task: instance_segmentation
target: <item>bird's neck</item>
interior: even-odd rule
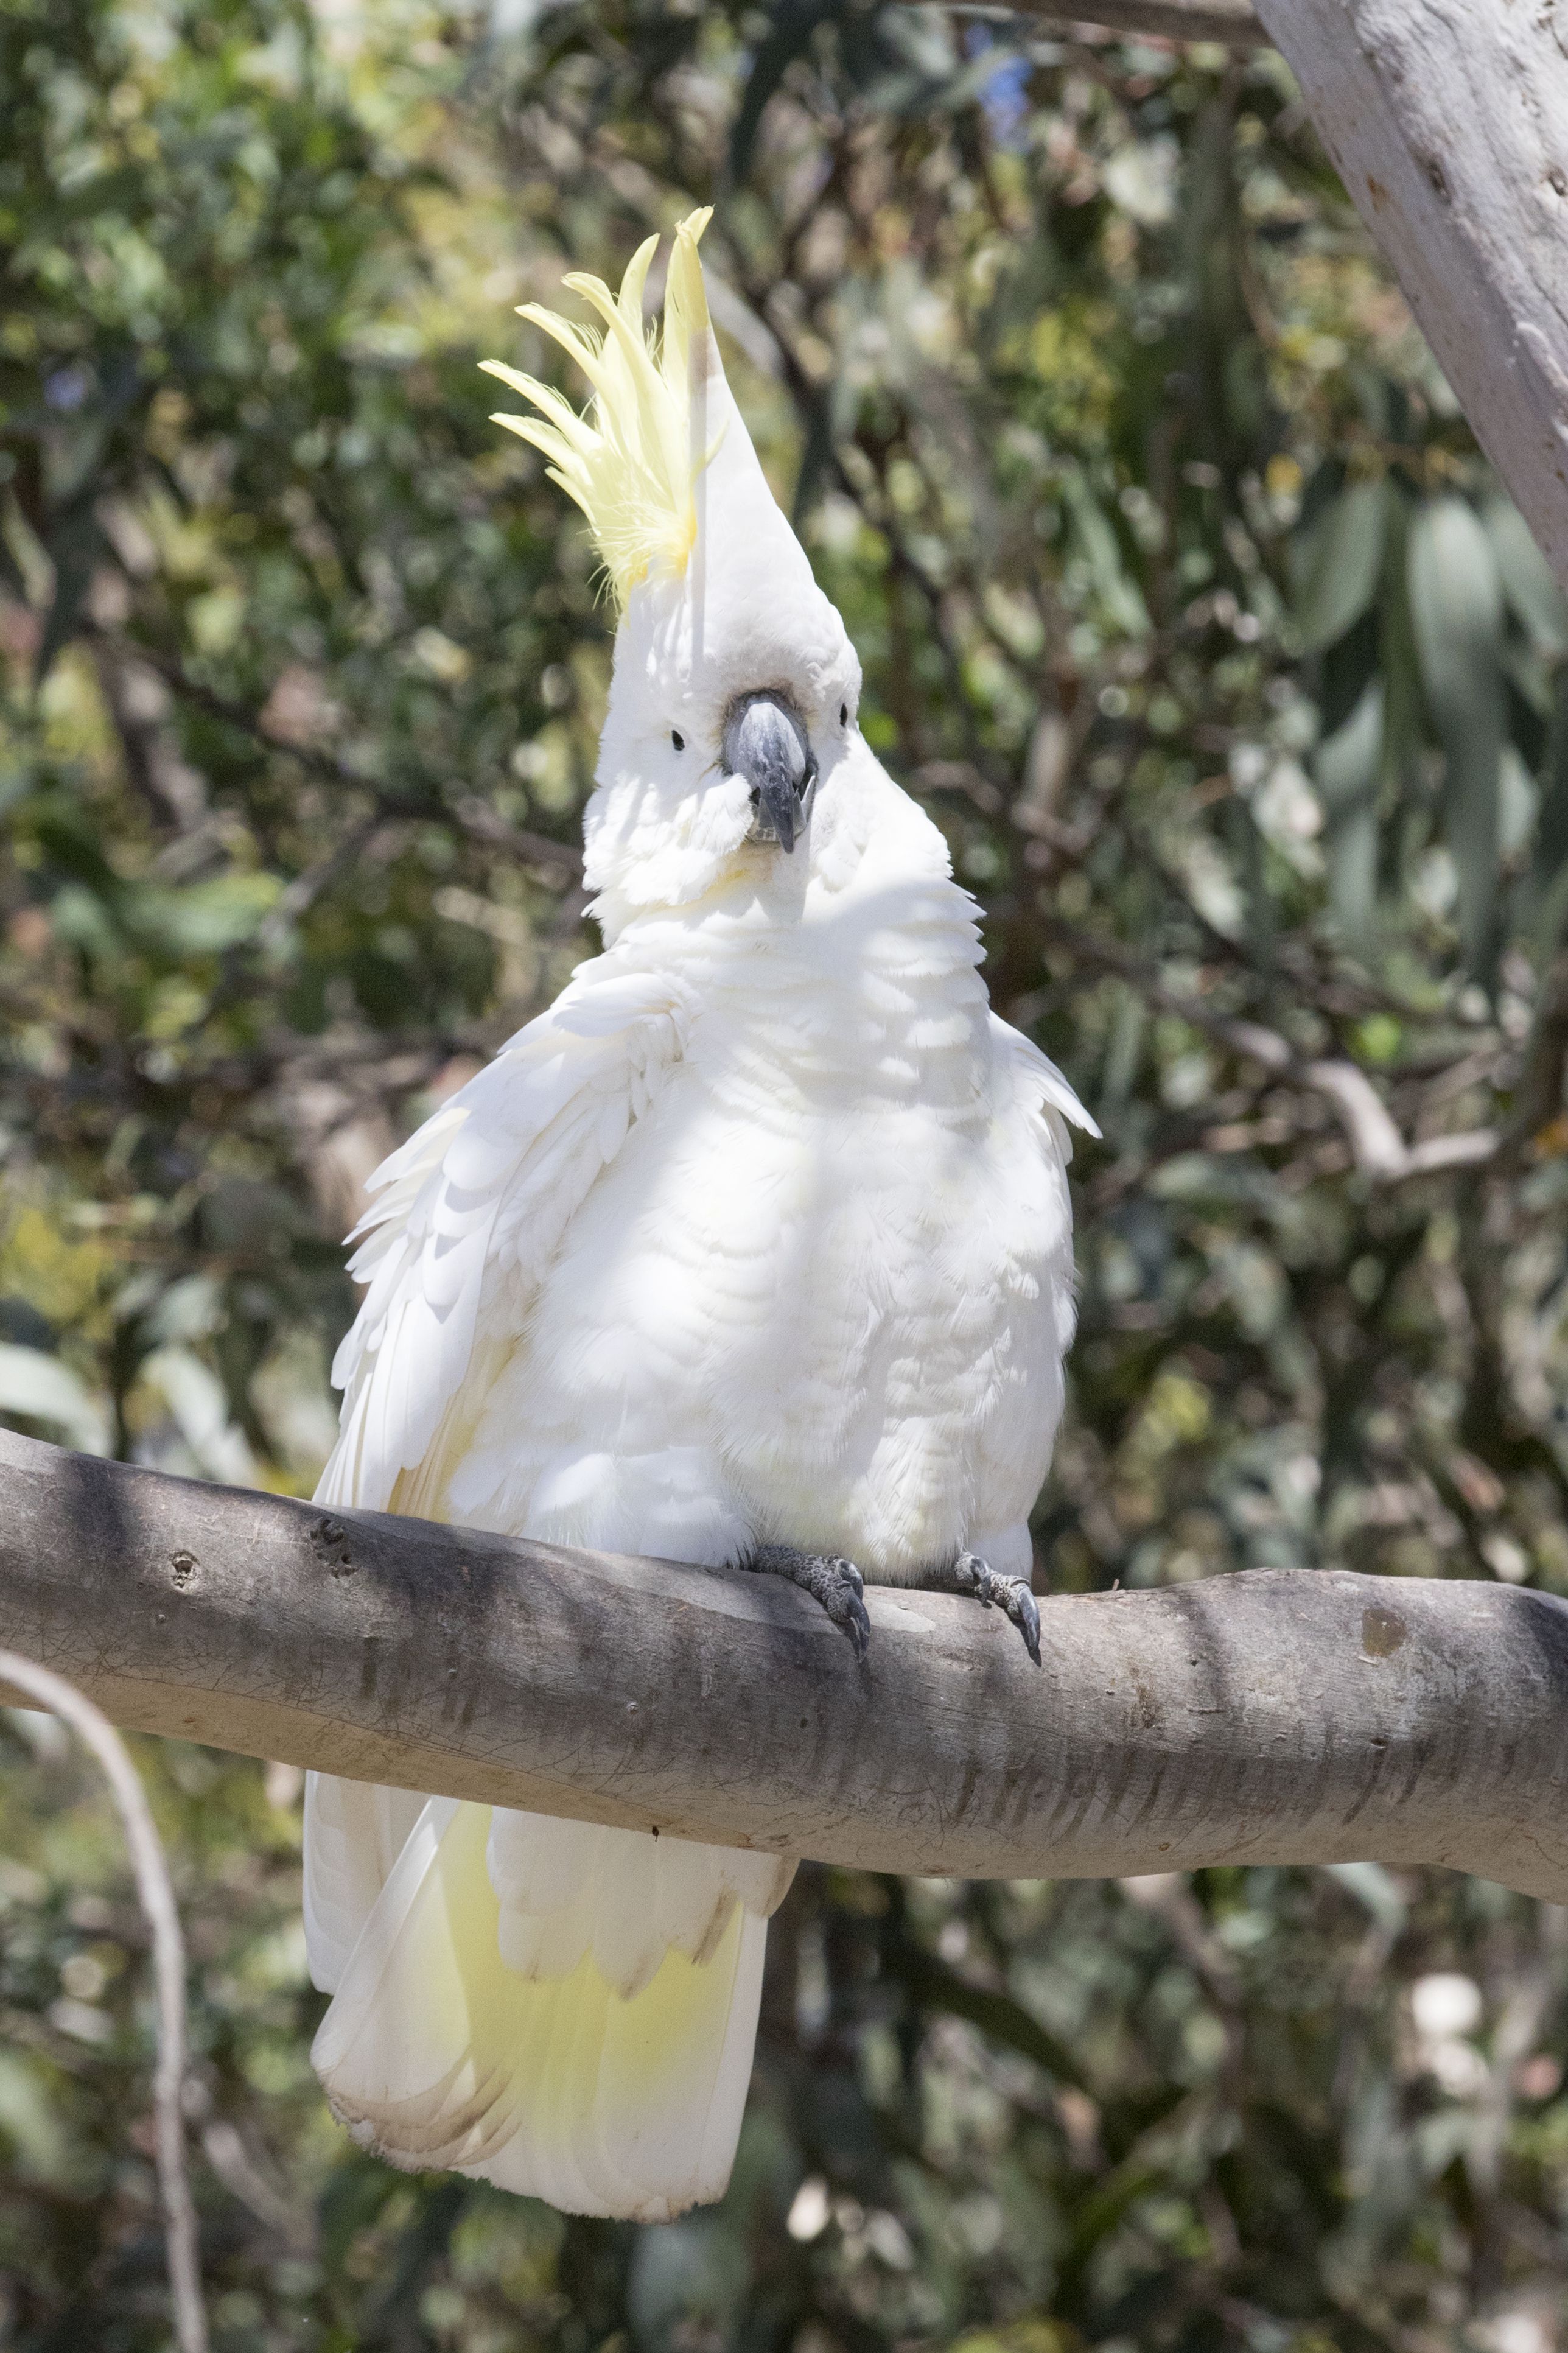
[[[923,813],[888,780],[876,823],[850,856],[845,840],[818,840],[814,861],[785,860],[775,849],[755,873],[730,880],[692,906],[636,910],[616,934],[615,955],[670,970],[691,993],[707,1032],[738,1057],[806,1083],[847,1080],[873,1093],[968,1100],[987,1014],[974,902],[952,878],[945,841]]]

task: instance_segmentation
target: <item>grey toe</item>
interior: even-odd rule
[[[1039,1612],[1028,1579],[999,1577],[982,1557],[968,1553],[960,1555],[952,1569],[953,1589],[979,1599],[984,1607],[997,1606],[1021,1632],[1029,1658],[1038,1667],[1041,1663]]]
[[[856,1564],[843,1557],[808,1553],[789,1546],[760,1546],[748,1565],[752,1570],[781,1576],[813,1596],[834,1625],[847,1636],[860,1659],[868,1654],[871,1625],[864,1602],[864,1579]]]

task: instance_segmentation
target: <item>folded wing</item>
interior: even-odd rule
[[[485,1383],[467,1378],[487,1354],[521,1334],[531,1296],[576,1211],[683,1050],[691,1014],[688,995],[669,973],[644,970],[611,953],[581,966],[555,1005],[526,1028],[377,1170],[369,1188],[377,1197],[350,1240],[358,1244],[350,1270],[369,1290],[332,1366],[332,1382],[346,1392],[339,1440],[317,1493],[322,1504],[416,1512],[436,1501],[443,1476]]]
[[[339,1440],[316,1493],[320,1504],[445,1516],[441,1497],[498,1364],[523,1329],[532,1294],[577,1210],[682,1051],[689,1026],[690,1000],[672,975],[652,972],[613,952],[580,965],[563,995],[384,1162],[369,1183],[374,1201],[355,1230],[352,1271],[369,1289],[337,1356],[331,1378],[345,1393]],[[305,1915],[311,1976],[324,1990],[333,1989],[423,1799],[312,1775],[307,1791]]]

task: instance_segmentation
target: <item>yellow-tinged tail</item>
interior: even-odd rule
[[[503,1957],[503,1906],[492,1883],[492,1809],[431,1799],[406,1841],[353,1947],[311,2054],[334,2111],[362,2143],[402,2168],[453,2168],[576,2212],[658,2221],[722,2195],[731,2170],[751,2070],[766,1931],[766,1918],[743,1900],[731,1900],[721,1932],[699,1959],[671,1945],[629,1999],[612,1984],[591,1941],[560,1975],[523,1976]],[[635,1841],[633,1833],[588,1831],[585,1839]],[[691,1869],[710,1851],[686,1849]],[[578,1827],[550,1824],[553,1839]]]

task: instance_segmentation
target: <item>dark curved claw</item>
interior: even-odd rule
[[[952,1570],[952,1590],[977,1599],[984,1607],[998,1606],[1020,1632],[1030,1658],[1037,1666],[1041,1666],[1040,1625],[1037,1605],[1027,1579],[999,1577],[980,1556],[966,1553],[960,1555]]]
[[[1038,1667],[1042,1664],[1040,1644],[1040,1619],[1036,1599],[1027,1581],[1021,1579],[998,1579],[997,1583],[1005,1589],[1002,1604],[1013,1623],[1018,1627],[1032,1662]]]
[[[848,1635],[861,1658],[867,1656],[870,1636],[870,1620],[863,1599],[864,1579],[858,1568],[849,1560],[835,1556],[825,1565],[837,1575],[828,1591],[820,1597],[833,1622]]]
[[[746,1566],[758,1572],[780,1575],[814,1597],[832,1622],[850,1639],[859,1659],[868,1654],[871,1629],[863,1597],[865,1581],[856,1564],[843,1557],[807,1553],[787,1546],[760,1546]]]

